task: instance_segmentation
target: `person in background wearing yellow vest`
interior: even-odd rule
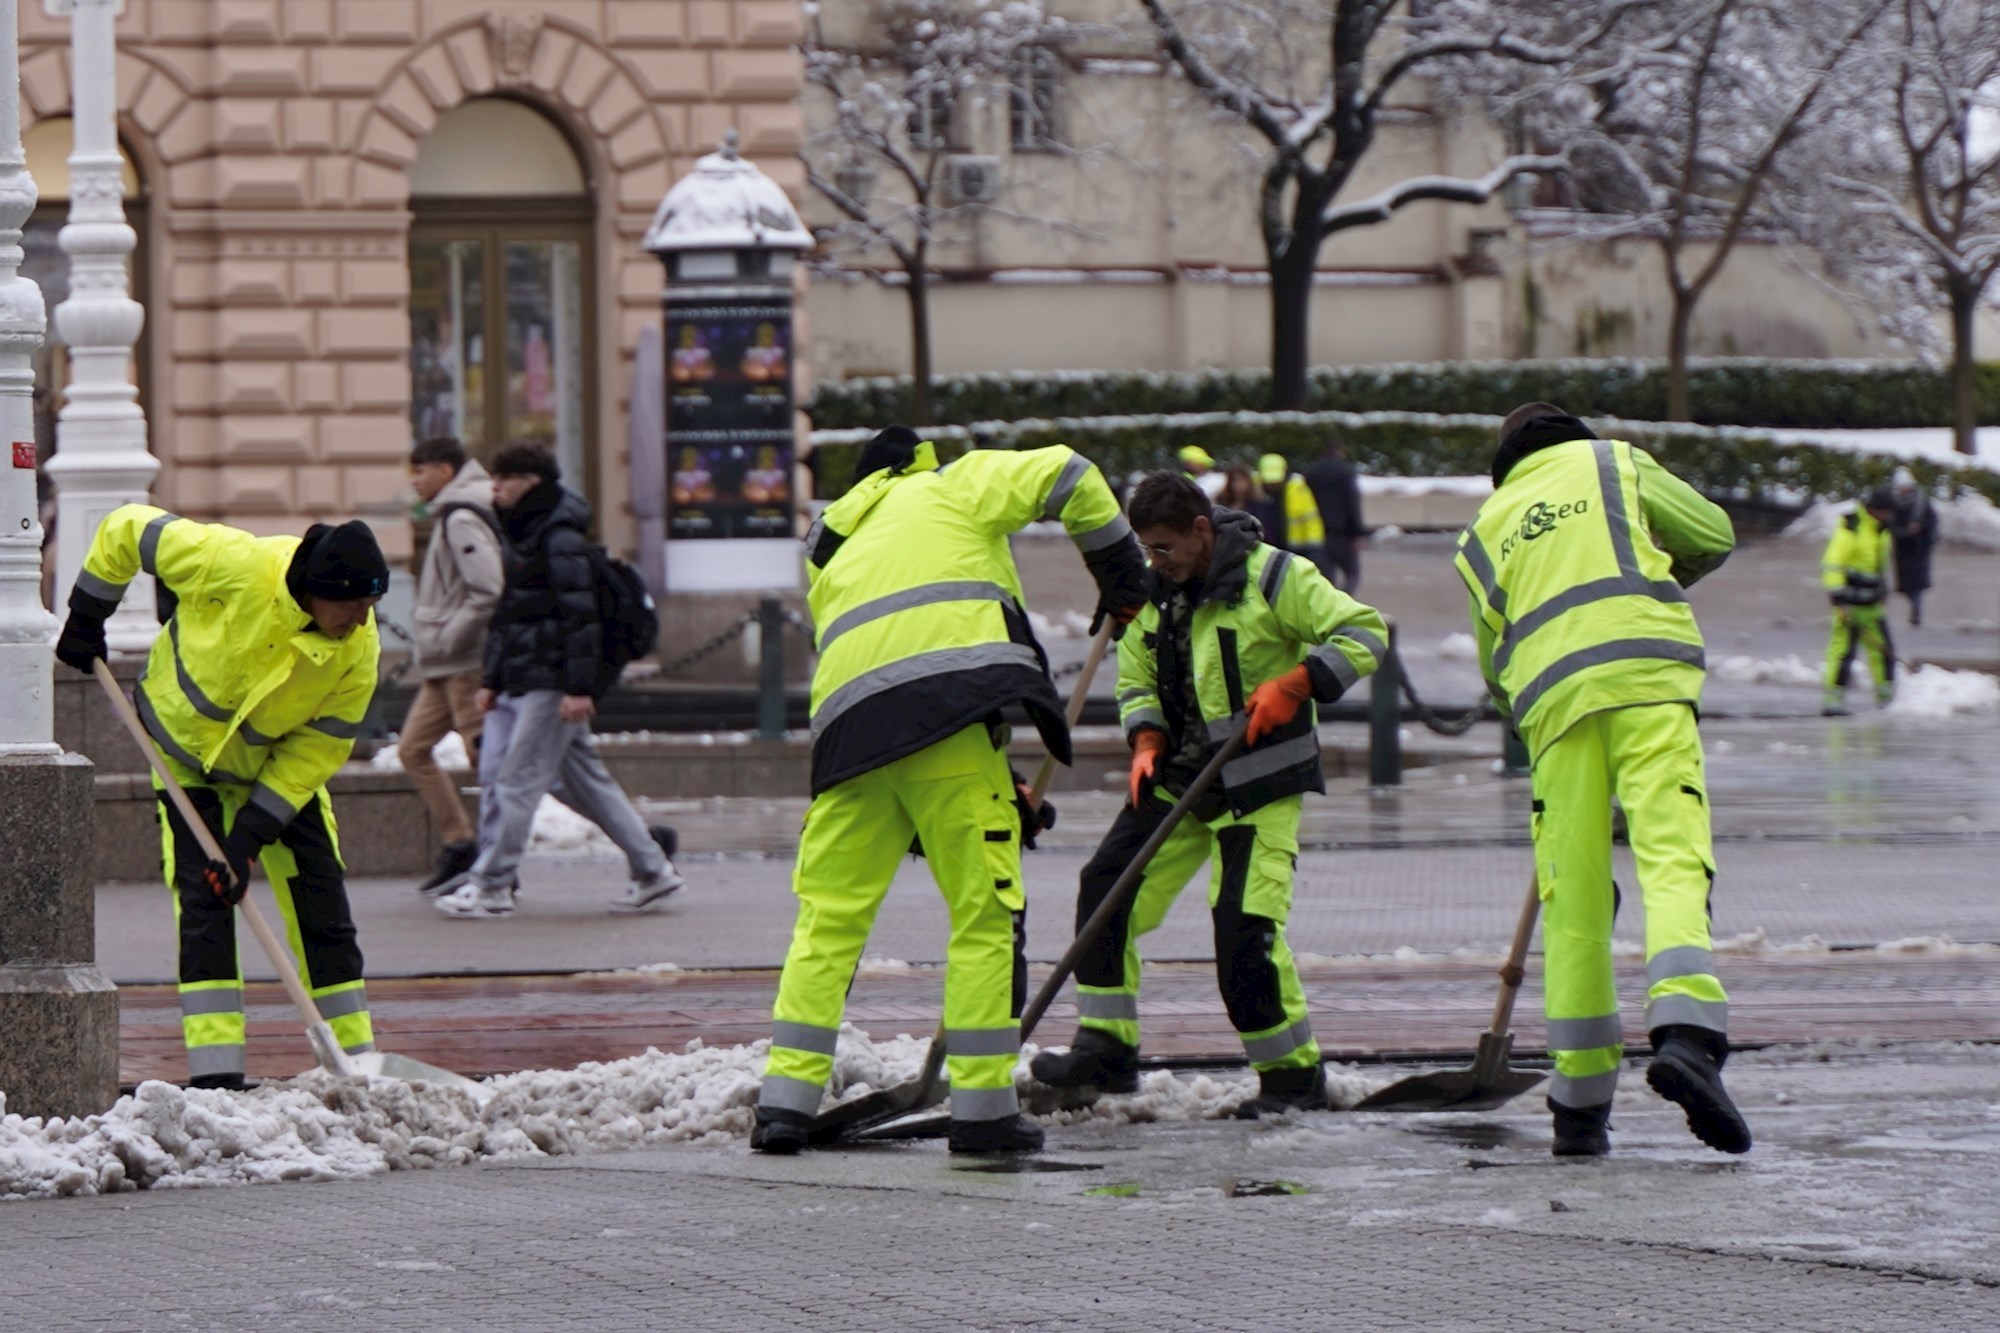
[[[179,990],[191,1080],[196,1087],[244,1089],[245,1020],[232,907],[244,896],[253,859],[264,868],[308,988],[340,1044],[351,1054],[373,1050],[373,1031],[327,782],[348,758],[376,687],[379,642],[372,609],[388,588],[389,569],[369,527],[357,520],[334,527],[315,523],[303,537],[259,537],[225,525],[196,523],[150,505],[117,507],[102,522],[86,555],[55,652],[62,662],[88,674],[107,651],[104,626],[139,571],[154,575],[176,606],[151,650],[133,699],[144,726],[225,852],[225,862],[210,862],[155,778],[165,872],[179,928]]]
[[[1236,1112],[1241,1117],[1328,1108],[1325,1075],[1285,928],[1290,909],[1303,793],[1323,792],[1314,704],[1330,704],[1381,663],[1388,632],[1383,616],[1335,589],[1310,561],[1260,541],[1256,522],[1241,512],[1214,507],[1186,477],[1157,471],[1134,488],[1127,510],[1154,571],[1153,596],[1120,646],[1117,700],[1132,753],[1128,802],[1081,873],[1076,914],[1079,927],[1092,916],[1125,868],[1196,774],[1247,717],[1247,746],[1154,856],[1128,914],[1111,922],[1077,967],[1079,1030],[1067,1052],[1039,1052],[1030,1069],[1046,1085],[1122,1093],[1137,1090],[1139,939],[1152,930],[1205,862],[1213,865],[1209,889],[1220,990],[1261,1088]]]
[[[800,908],[774,1006],[774,1032],[753,1128],[752,1148],[784,1155],[803,1148],[832,1068],[846,992],[884,894],[915,838],[947,903],[952,918],[944,1001],[953,1153],[1031,1152],[1042,1146],[1041,1128],[1020,1114],[1014,1080],[1025,991],[1021,846],[1046,817],[1029,809],[1009,768],[1001,709],[1020,704],[1034,721],[1049,752],[1067,764],[1072,754],[1064,713],[1030,625],[1008,537],[1038,519],[1060,520],[1099,586],[1098,617],[1127,623],[1145,602],[1144,569],[1130,527],[1096,466],[1066,447],[972,452],[940,470],[933,444],[892,425],[862,449],[852,490],[828,507],[807,536],[809,599],[819,657],[811,686],[812,792],[793,877]]]
[[[1281,523],[1274,529],[1266,522],[1265,539],[1268,543],[1302,556],[1320,566],[1324,552],[1325,533],[1316,501],[1304,478],[1292,471],[1284,455],[1268,453],[1258,459],[1259,478],[1271,503],[1275,505]]]
[[[1826,663],[1822,716],[1843,716],[1848,713],[1845,697],[1850,667],[1858,649],[1866,653],[1878,704],[1886,705],[1894,696],[1895,656],[1886,613],[1892,542],[1889,526],[1894,512],[1894,497],[1889,487],[1875,487],[1862,502],[1837,522],[1822,559],[1822,584],[1828,591],[1832,609],[1832,625]]]
[[[1597,438],[1582,421],[1547,403],[1529,403],[1504,420],[1492,471],[1494,491],[1460,539],[1455,563],[1469,591],[1482,671],[1495,700],[1512,719],[1533,755],[1533,834],[1543,921],[1548,1041],[1556,1066],[1548,1099],[1557,1156],[1601,1156],[1609,1152],[1609,1117],[1624,1049],[1610,951],[1618,893],[1612,879],[1612,799],[1624,809],[1644,906],[1648,989],[1646,1021],[1654,1053],[1647,1077],[1654,1090],[1683,1108],[1691,1131],[1712,1149],[1739,1154],[1752,1146],[1749,1129],[1726,1093],[1720,1071],[1727,1055],[1727,997],[1714,969],[1708,918],[1714,868],[1702,751],[1696,717],[1704,675],[1703,640],[1683,590],[1720,565],[1734,547],[1728,516],[1635,446]]]
[[[1216,468],[1213,458],[1202,446],[1191,444],[1182,447],[1178,452],[1177,457],[1185,474],[1212,500],[1219,495],[1226,481],[1225,475]]]

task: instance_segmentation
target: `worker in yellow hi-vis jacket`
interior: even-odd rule
[[[1851,666],[1857,651],[1866,658],[1878,704],[1885,705],[1894,697],[1895,653],[1886,615],[1892,543],[1889,525],[1893,517],[1894,498],[1890,487],[1876,487],[1858,506],[1838,519],[1822,558],[1822,580],[1832,608],[1832,624],[1826,660],[1822,715],[1839,716],[1847,714],[1845,696]]]
[[[306,984],[338,1041],[349,1053],[373,1050],[373,1032],[327,782],[348,758],[376,686],[379,643],[371,609],[387,589],[389,567],[366,524],[314,525],[304,537],[259,537],[225,525],[200,523],[136,503],[113,510],[99,526],[69,600],[69,614],[57,646],[58,659],[86,674],[107,651],[104,625],[141,569],[161,583],[175,606],[141,673],[134,701],[146,730],[224,850],[226,862],[210,862],[155,778],[165,871],[179,926],[179,989],[191,1080],[196,1087],[245,1088],[243,983],[236,950],[233,907],[243,894],[253,859],[264,867]]]
[[[1067,764],[1072,751],[1062,709],[1028,619],[1007,537],[1037,519],[1060,520],[1099,584],[1099,614],[1127,622],[1144,603],[1143,570],[1136,541],[1105,480],[1089,461],[1062,445],[1020,452],[974,451],[940,470],[933,446],[904,427],[889,427],[862,450],[854,489],[828,507],[807,537],[810,606],[819,654],[811,689],[812,793],[795,867],[798,918],[779,984],[770,1054],[757,1108],[752,1148],[781,1155],[802,1149],[830,1075],[846,993],[877,910],[903,856],[918,841],[952,916],[944,1003],[953,1153],[1031,1152],[1042,1145],[1041,1129],[1019,1113],[1014,1080],[1023,992],[1021,844],[1041,813],[1023,810],[1007,760],[1000,709],[1019,703],[1034,720],[1050,753]]]
[[[1533,833],[1543,917],[1548,1042],[1557,1066],[1549,1095],[1556,1155],[1602,1156],[1623,1047],[1610,951],[1617,892],[1612,881],[1612,797],[1625,812],[1645,913],[1651,1086],[1682,1107],[1694,1134],[1726,1153],[1747,1151],[1751,1134],[1723,1087],[1720,1070],[1727,1053],[1727,998],[1714,967],[1707,913],[1714,869],[1702,751],[1695,719],[1705,672],[1702,638],[1683,589],[1721,564],[1735,543],[1728,516],[1637,447],[1596,437],[1583,422],[1544,402],[1516,409],[1504,422],[1492,472],[1495,490],[1460,539],[1456,565],[1468,589],[1482,669],[1494,698],[1511,717],[1533,756]]]

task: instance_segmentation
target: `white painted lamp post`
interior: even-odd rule
[[[131,352],[143,326],[144,310],[129,294],[128,261],[137,243],[122,204],[122,161],[117,144],[115,24],[125,0],[42,0],[50,15],[71,15],[74,148],[70,158],[71,196],[68,220],[58,239],[71,264],[70,296],[54,311],[58,332],[71,351],[71,380],[57,425],[57,451],[46,467],[56,490],[57,598],[66,599],[101,518],[122,504],[146,501],[160,464],[148,451],[147,426],[129,371]],[[114,652],[144,652],[157,633],[152,580],[143,574],[129,586],[118,613],[107,623],[107,639]]]
[[[43,344],[46,322],[43,299],[37,284],[20,275],[22,229],[37,200],[36,188],[27,170],[20,131],[16,0],[0,0],[4,23],[4,56],[0,56],[0,445],[9,455],[0,461],[0,752],[15,754],[54,754],[50,647],[55,623],[42,606],[40,587],[42,533],[38,515],[32,397],[34,382],[32,356]]]
[[[0,1065],[0,1094],[7,1112],[33,1116],[84,1116],[108,1110],[118,1093],[118,1002],[115,987],[94,964],[93,767],[83,756],[62,753],[53,742],[51,618],[40,601],[41,538],[35,492],[31,357],[43,340],[46,319],[39,287],[19,274],[21,230],[37,199],[19,133],[18,0],[0,0],[0,432],[0,639],[0,849]]]

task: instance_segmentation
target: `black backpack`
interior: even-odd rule
[[[652,652],[657,645],[659,630],[657,607],[639,572],[629,563],[611,555],[601,544],[591,543],[587,547],[596,578],[601,628],[601,650],[604,661],[613,672]]]

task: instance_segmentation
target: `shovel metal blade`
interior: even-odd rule
[[[493,1095],[490,1087],[449,1070],[409,1057],[393,1053],[377,1051],[346,1055],[346,1060],[355,1075],[367,1077],[383,1077],[413,1082],[425,1082],[457,1088],[467,1093],[476,1104],[482,1105]]]
[[[1413,1076],[1376,1091],[1351,1108],[1358,1111],[1392,1110],[1413,1112],[1436,1111],[1479,1111],[1495,1109],[1545,1081],[1545,1073],[1512,1069],[1508,1063],[1512,1035],[1482,1034],[1475,1061],[1470,1068]]]
[[[949,1091],[943,1079],[928,1081],[917,1079],[869,1093],[825,1110],[816,1116],[808,1130],[809,1142],[815,1146],[824,1146],[857,1137],[878,1126],[942,1102]]]

